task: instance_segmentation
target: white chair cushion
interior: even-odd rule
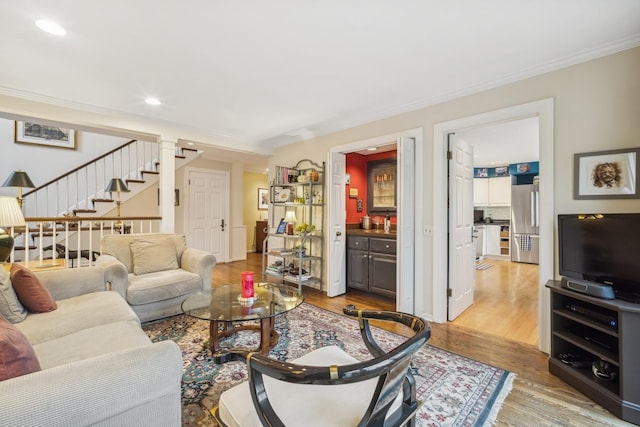
[[[376,378],[356,383],[331,386],[327,385],[312,385],[288,383],[264,376],[265,387],[273,408],[287,427],[303,426],[307,427],[346,426],[356,426],[369,405],[377,382]],[[248,382],[244,382],[222,393],[219,403],[219,412],[221,420],[230,427],[262,427],[253,405]],[[291,362],[313,366],[348,365],[359,361],[336,346],[328,346],[313,351]],[[402,400],[400,394],[390,410],[393,411],[400,406]]]

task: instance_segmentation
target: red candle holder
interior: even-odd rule
[[[254,298],[254,272],[250,271],[246,271],[241,273],[241,278],[242,282],[241,289],[241,297],[245,299],[250,299]]]

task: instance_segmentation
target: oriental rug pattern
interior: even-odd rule
[[[417,425],[426,427],[463,426],[480,426],[493,424],[504,400],[511,389],[515,374],[429,345],[427,345],[414,356],[413,363],[418,370],[417,376],[418,398],[423,402],[417,417]],[[207,426],[216,425],[208,410],[215,406],[221,393],[225,390],[247,379],[247,372],[244,363],[234,362],[215,366],[205,345],[209,335],[209,323],[183,315],[144,324],[143,328],[154,342],[169,339],[173,340],[181,347],[183,362],[182,397],[184,426]],[[294,359],[321,346],[338,345],[360,361],[371,358],[362,341],[356,320],[304,303],[301,306],[277,319],[276,328],[280,336],[278,343],[268,355],[279,360]],[[258,346],[259,338],[257,333],[246,331],[220,341],[222,346],[253,347]],[[401,336],[377,328],[372,328],[377,341],[382,348],[392,348],[404,340]]]

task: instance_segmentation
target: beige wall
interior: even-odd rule
[[[268,188],[268,182],[267,175],[263,173],[257,173],[245,172],[243,175],[243,203],[244,207],[243,222],[247,227],[247,251],[255,252],[255,225],[257,220],[263,219],[267,219],[268,211],[259,211],[257,208],[257,202],[258,188]]]
[[[429,174],[433,169],[433,132],[435,124],[547,98],[554,98],[555,107],[554,128],[554,214],[577,212],[640,212],[640,200],[573,200],[573,154],[578,153],[640,146],[640,47],[558,71],[407,113],[315,139],[279,148],[269,162],[270,170],[276,164],[293,164],[301,158],[310,158],[316,161],[326,160],[328,148],[415,128],[423,128],[424,157],[419,159],[425,172],[423,217],[417,219],[417,227],[434,222],[434,205],[432,192],[433,178]],[[424,278],[429,279],[432,266],[431,245],[425,243],[424,263],[415,266],[424,269]],[[425,299],[422,303],[429,314],[432,284],[427,281],[424,291]]]

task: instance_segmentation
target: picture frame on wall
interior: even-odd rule
[[[15,121],[15,142],[17,143],[41,145],[76,150],[76,145],[75,130],[61,127],[41,124],[33,122]]]
[[[638,176],[638,163],[640,155],[640,148],[632,148],[586,153],[574,153],[574,199],[635,199],[640,198],[638,191],[640,183]]]
[[[258,210],[266,210],[268,209],[269,197],[268,189],[266,188],[258,188],[258,198],[257,202]]]

